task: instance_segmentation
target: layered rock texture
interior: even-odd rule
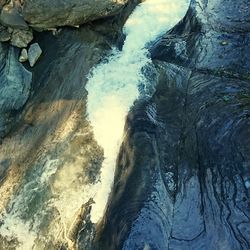
[[[118,156],[114,184],[103,221],[96,226],[90,222],[92,199],[82,205],[82,197],[78,195],[80,190],[84,194],[86,187],[99,179],[103,153],[93,137],[91,127],[86,118],[86,103],[87,93],[85,86],[90,69],[99,63],[109,52],[112,46],[122,47],[121,27],[129,14],[138,2],[102,0],[82,1],[36,0],[10,1],[0,0],[1,11],[0,40],[5,42],[0,44],[0,213],[9,212],[3,219],[16,222],[8,225],[13,238],[0,235],[0,249],[16,249],[18,241],[28,242],[35,232],[35,241],[39,249],[129,250],[152,249],[186,250],[191,249],[246,250],[250,248],[250,171],[250,14],[249,0],[192,0],[188,13],[182,21],[155,43],[149,45],[153,63],[143,70],[152,84],[154,90],[151,97],[138,100],[128,114],[124,139]],[[35,33],[34,43],[39,45],[43,53],[32,69],[27,62],[23,64],[19,62],[20,50],[9,43],[23,47],[28,46]],[[28,224],[21,224],[21,234],[18,230],[15,216],[19,217]],[[68,27],[56,30],[60,26],[76,26],[89,22],[78,29]],[[115,17],[93,21],[116,13]],[[27,50],[21,60],[26,61],[28,56]],[[39,31],[49,29],[53,31],[37,33],[34,29]],[[57,166],[57,175],[53,171],[53,166]],[[73,210],[79,206],[79,211]]]
[[[147,69],[152,78],[152,83],[157,83],[156,91],[151,98],[137,102],[127,118],[126,137],[122,145],[118,159],[115,182],[106,215],[95,240],[95,249],[171,249],[175,250],[198,249],[250,249],[250,202],[249,198],[250,184],[250,147],[249,143],[250,133],[250,44],[249,1],[244,0],[236,1],[220,0],[212,1],[193,1],[184,20],[152,46],[151,53],[155,67]]]

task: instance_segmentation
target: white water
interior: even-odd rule
[[[122,52],[114,49],[107,60],[94,68],[87,84],[88,96],[88,113],[94,132],[95,137],[99,144],[104,150],[105,159],[102,166],[101,181],[95,185],[89,187],[76,185],[76,180],[83,171],[82,161],[72,166],[67,165],[59,169],[62,159],[46,159],[43,165],[38,167],[33,179],[24,182],[18,194],[14,196],[10,206],[10,210],[1,216],[0,221],[5,222],[0,227],[0,235],[10,240],[17,239],[20,244],[15,248],[20,250],[43,249],[38,246],[37,239],[42,236],[39,227],[47,215],[51,213],[50,209],[55,207],[59,213],[61,223],[65,225],[64,233],[67,234],[68,225],[72,222],[77,211],[90,197],[94,197],[96,203],[93,206],[91,218],[94,223],[98,222],[103,215],[113,181],[116,158],[122,138],[125,119],[129,109],[140,95],[138,88],[140,84],[148,84],[140,70],[149,63],[147,44],[175,25],[184,15],[188,6],[188,0],[147,0],[138,6],[126,23],[124,31],[127,36]],[[45,203],[39,208],[30,208],[31,204],[36,204],[37,196],[45,190],[50,190],[52,185],[53,192]],[[53,236],[60,232],[60,225],[55,223],[56,219],[54,217],[47,234]],[[66,135],[72,127],[66,126]],[[56,176],[52,183],[52,176]],[[69,120],[66,125],[70,125]]]
[[[30,204],[32,204],[32,200],[36,198],[37,193],[44,191],[49,182],[51,177],[56,171],[57,160],[52,160],[48,158],[44,162],[37,173],[37,176],[31,177],[31,180],[26,182],[20,190],[18,195],[14,197],[9,205],[12,209],[8,212],[7,212],[0,216],[0,220],[4,221],[4,224],[0,228],[0,235],[4,237],[9,240],[17,239],[19,244],[15,249],[25,250],[29,250],[33,249],[33,246],[38,234],[37,229],[43,214],[46,211],[40,211],[37,209],[35,217],[30,220],[24,220],[23,218],[28,212]]]
[[[147,84],[141,72],[142,68],[151,62],[148,56],[147,44],[153,41],[167,30],[171,28],[183,18],[188,8],[189,1],[185,0],[147,0],[139,5],[132,14],[125,25],[124,30],[126,37],[125,43],[121,52],[115,49],[106,62],[99,65],[93,70],[92,75],[87,84],[88,96],[88,115],[93,127],[95,137],[104,150],[104,155],[105,159],[103,163],[101,177],[101,182],[96,185],[95,203],[92,208],[91,220],[96,223],[102,218],[113,181],[116,159],[120,144],[122,139],[125,120],[127,114],[134,101],[138,98],[140,94],[138,89],[140,84]]]

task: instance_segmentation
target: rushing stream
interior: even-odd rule
[[[92,208],[92,221],[97,222],[102,216],[108,197],[113,180],[116,159],[120,144],[122,140],[125,119],[129,109],[140,95],[147,94],[147,81],[142,72],[142,68],[151,62],[148,53],[147,45],[167,30],[174,26],[185,14],[188,6],[188,0],[147,0],[138,6],[129,18],[125,25],[124,30],[126,38],[122,51],[114,49],[107,61],[99,65],[94,69],[87,85],[88,95],[88,110],[89,118],[93,127],[95,137],[104,150],[104,155],[105,159],[102,168],[101,181],[98,185],[97,192],[95,196],[95,203]]]
[[[49,155],[37,159],[37,164],[26,174],[18,191],[13,197],[5,211],[0,218],[0,236],[6,240],[5,249],[37,250],[42,249],[49,249],[44,242],[51,241],[63,238],[69,241],[67,233],[76,216],[77,212],[89,198],[94,198],[95,202],[92,207],[91,218],[92,222],[96,223],[102,218],[113,181],[116,158],[122,138],[126,115],[136,99],[145,94],[148,83],[142,72],[143,68],[147,66],[151,61],[148,55],[147,45],[176,24],[184,15],[188,7],[188,0],[146,0],[138,6],[129,18],[125,25],[124,30],[126,37],[122,51],[114,48],[108,57],[91,71],[86,88],[88,92],[88,101],[87,108],[88,118],[93,128],[95,138],[104,151],[104,158],[101,171],[100,181],[93,185],[85,186],[78,180],[82,173],[82,161],[72,163],[70,169],[66,160]],[[64,129],[71,129],[70,119]],[[62,130],[61,138],[64,139]]]

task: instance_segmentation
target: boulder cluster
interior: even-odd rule
[[[36,31],[50,30],[56,33],[57,28],[61,26],[66,26],[79,27],[81,24],[116,14],[129,0],[121,0],[117,1],[109,0],[95,0],[91,1],[73,0],[64,1],[58,0],[49,1],[51,0],[0,0],[0,42],[8,42],[12,45],[19,48],[28,48],[28,52],[26,49],[22,50],[19,61],[23,62],[29,59],[30,66],[34,66],[34,62],[41,54],[41,49],[39,45],[35,45],[30,48],[29,47],[33,39],[33,32]],[[28,58],[30,54],[33,58]]]

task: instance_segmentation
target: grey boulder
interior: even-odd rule
[[[33,67],[41,55],[42,53],[42,51],[38,43],[35,43],[31,45],[28,51],[28,59],[31,67]]]
[[[11,35],[11,45],[15,46],[16,47],[22,48],[27,47],[27,46],[33,39],[33,34],[32,30],[25,30],[17,29],[19,30],[14,30]]]
[[[63,26],[67,25],[70,26],[74,26],[78,25],[101,18],[113,15],[117,13],[129,0],[91,0],[93,1],[85,0],[68,0],[64,1],[60,0],[25,0],[23,7],[23,17],[30,25],[32,27],[40,29],[46,29],[54,27]]]

